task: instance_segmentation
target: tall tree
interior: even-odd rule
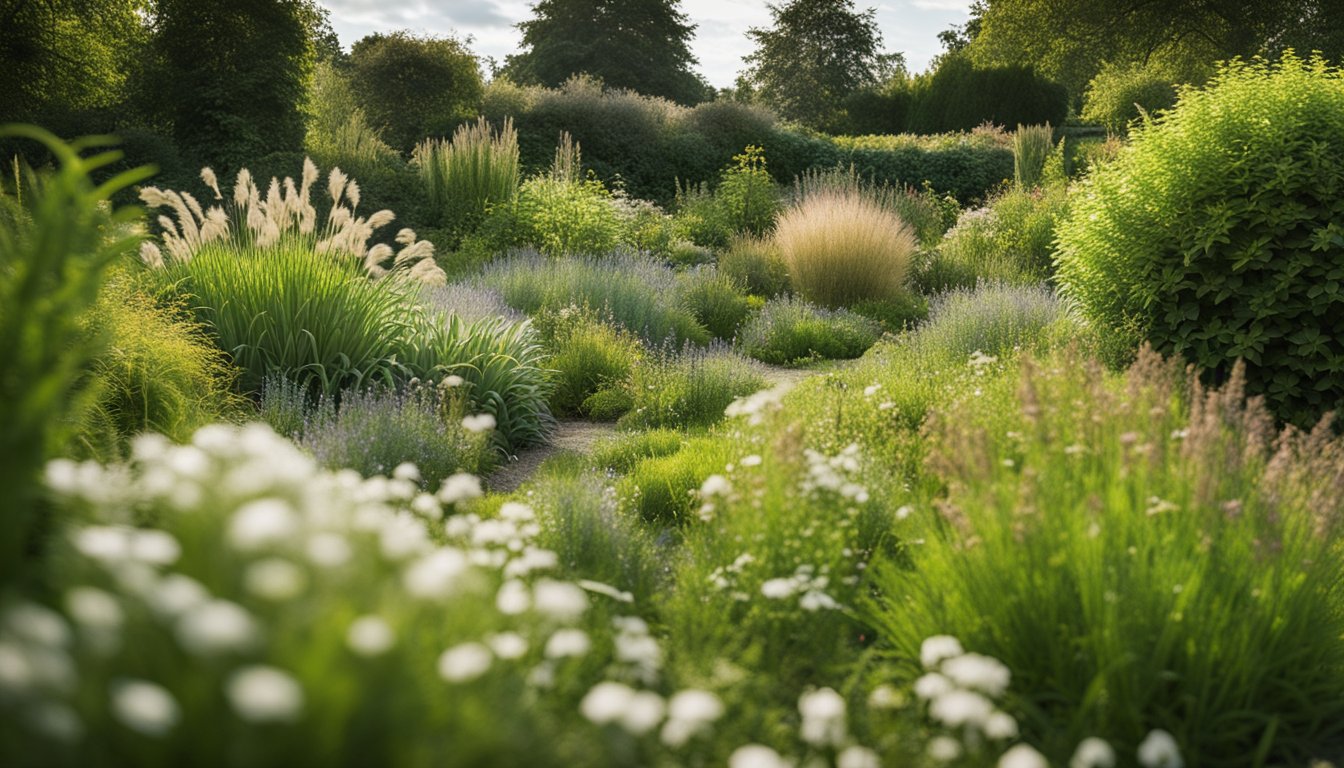
[[[695,28],[679,9],[679,0],[541,0],[532,6],[535,17],[518,25],[523,34],[522,51],[507,58],[504,73],[515,81],[557,87],[573,75],[586,74],[599,78],[607,87],[624,88],[689,104],[705,100],[713,94],[707,83],[691,69],[697,62],[689,47]]]
[[[762,100],[786,117],[820,129],[834,125],[840,120],[843,100],[858,89],[876,84],[889,57],[882,55],[882,39],[875,20],[875,9],[857,12],[851,0],[790,0],[780,5],[768,5],[775,24],[770,28],[751,28],[746,35],[756,43],[755,51],[743,59],[749,66],[739,79]]]
[[[368,36],[353,44],[351,54],[351,84],[356,100],[373,126],[390,145],[407,152],[426,137],[448,135],[459,122],[476,114],[484,89],[477,59],[463,42],[451,37],[425,37],[400,31]]]
[[[184,155],[197,162],[209,163],[231,171],[273,152],[301,150],[305,130],[301,106],[314,58],[311,30],[311,5],[305,0],[156,0],[153,48],[157,55],[158,72],[151,82],[159,109]]]

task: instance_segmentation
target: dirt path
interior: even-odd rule
[[[515,490],[534,475],[540,466],[549,458],[565,450],[586,455],[600,439],[616,434],[615,425],[610,422],[598,422],[580,419],[563,419],[558,422],[549,444],[522,451],[506,464],[498,468],[486,477],[486,486],[492,492],[509,493]],[[811,376],[823,374],[833,368],[792,368],[770,365],[764,365],[767,388],[787,383],[795,385]]]

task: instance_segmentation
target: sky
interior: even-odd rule
[[[513,25],[531,17],[532,0],[319,0],[331,13],[332,24],[345,47],[373,32],[409,29],[418,33],[471,35],[473,52],[503,62],[504,57],[517,51],[521,35]],[[698,70],[716,87],[729,87],[743,66],[741,59],[753,49],[745,34],[751,26],[768,26],[771,20],[766,0],[681,0],[681,9],[697,27],[691,49],[699,61]],[[887,52],[903,52],[911,72],[923,71],[941,48],[937,38],[938,32],[966,20],[970,0],[856,0],[857,9],[877,8],[876,17]]]

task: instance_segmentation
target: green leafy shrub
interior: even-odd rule
[[[1047,359],[972,395],[941,403],[927,430],[932,449],[927,465],[945,490],[912,505],[913,511],[895,532],[924,539],[905,567],[886,567],[877,583],[886,600],[874,617],[896,656],[915,659],[928,632],[948,632],[1009,665],[1023,737],[1041,746],[1053,764],[1068,760],[1079,734],[1096,734],[1130,755],[1151,728],[1168,729],[1190,765],[1242,765],[1250,755],[1267,764],[1300,764],[1338,744],[1344,704],[1334,684],[1344,666],[1344,621],[1333,553],[1339,542],[1340,498],[1333,490],[1344,448],[1324,425],[1310,435],[1291,429],[1276,437],[1271,414],[1257,400],[1246,400],[1240,367],[1221,390],[1205,390],[1182,374],[1182,364],[1145,352],[1124,376],[1110,378],[1099,363],[1072,355]]]
[[[535,253],[518,253],[488,265],[477,279],[479,285],[496,290],[510,306],[529,314],[535,314],[544,309],[559,309],[570,306],[585,306],[611,319],[614,323],[653,344],[660,344],[669,339],[678,345],[687,341],[700,344],[709,342],[709,334],[680,301],[677,273],[661,264],[637,255],[615,254],[602,258],[568,259],[547,259]]]
[[[820,308],[794,297],[781,297],[768,301],[761,311],[746,323],[738,338],[738,348],[748,356],[767,363],[788,365],[820,359],[853,359],[861,356],[882,334],[877,322],[844,309],[829,310]]]
[[[1011,148],[998,134],[983,140],[975,134],[949,133],[929,138],[897,136],[836,137],[828,141],[828,151],[812,153],[796,167],[795,175],[811,168],[833,168],[838,165],[854,167],[859,175],[874,184],[902,188],[922,188],[925,184],[940,196],[949,195],[964,205],[984,200],[1006,180],[1012,180],[1014,166]],[[778,151],[770,156],[780,165]]]
[[[242,415],[242,404],[230,390],[235,373],[228,365],[222,352],[210,340],[205,329],[189,318],[189,309],[161,305],[132,285],[130,277],[122,274],[109,282],[86,317],[88,335],[106,340],[107,346],[90,364],[92,403],[81,419],[73,452],[107,460],[124,458],[131,438],[141,432],[157,432],[182,443],[198,429],[213,422],[236,419]]]
[[[437,387],[417,381],[402,392],[376,387],[365,392],[343,392],[338,403],[331,399],[322,400],[308,417],[296,441],[328,469],[354,469],[366,477],[381,476],[406,478],[426,490],[437,490],[444,479],[458,472],[478,474],[490,468],[494,456],[487,433],[469,431],[462,426],[463,417],[469,415],[465,393],[441,384]],[[415,465],[414,473],[403,464]]]
[[[369,124],[364,110],[359,107],[349,81],[330,61],[320,61],[315,67],[307,101],[308,113],[304,147],[321,165],[340,168],[366,181],[388,165],[404,165],[400,152],[388,145]]]
[[[716,197],[707,183],[677,185],[674,206],[674,232],[681,238],[703,248],[722,248],[734,237],[734,229],[722,200]]]
[[[682,352],[648,360],[634,369],[628,387],[632,400],[632,408],[619,422],[619,426],[630,428],[697,427],[710,425],[722,419],[726,408],[735,399],[752,393],[764,387],[765,383],[760,366],[725,347],[714,346],[706,350],[689,348]]]
[[[717,265],[718,272],[742,285],[750,295],[771,298],[786,292],[790,289],[788,269],[772,240],[747,237],[733,239],[728,247],[719,255]]]
[[[56,170],[45,177],[30,175],[21,189],[7,191],[0,185],[0,424],[0,484],[7,496],[7,510],[0,518],[0,584],[10,585],[25,569],[33,527],[43,522],[37,517],[38,477],[43,462],[65,445],[87,401],[91,380],[80,375],[105,348],[106,339],[84,333],[80,319],[96,302],[110,264],[134,248],[139,238],[123,227],[140,216],[134,208],[113,209],[104,205],[111,195],[150,176],[148,168],[124,172],[96,186],[89,174],[119,159],[115,151],[83,156],[105,143],[87,139],[67,145],[43,130],[25,126],[0,126],[0,138],[30,139],[42,144],[56,159]]]
[[[463,236],[478,227],[492,206],[504,206],[510,203],[518,192],[519,178],[519,161],[517,139],[511,120],[506,119],[497,133],[483,117],[475,123],[458,126],[450,141],[427,139],[416,146],[415,160],[426,195],[438,221],[451,233]]]
[[[483,93],[483,86],[476,59],[463,42],[451,37],[439,38],[415,35],[406,31],[370,34],[352,45],[350,56],[350,80],[357,102],[367,115],[371,125],[397,150],[408,153],[426,137],[446,136],[462,120],[472,117]]]
[[[618,420],[633,408],[634,401],[628,389],[624,387],[616,387],[597,391],[589,396],[583,403],[581,410],[595,421],[613,422]]]
[[[555,311],[543,312],[537,319],[537,326],[551,354],[546,363],[547,367],[554,371],[555,388],[550,401],[553,412],[563,415],[588,415],[585,409],[586,400],[596,392],[623,384],[642,355],[642,347],[637,339],[627,332],[602,322],[592,313],[572,306]]]
[[[522,183],[516,198],[510,203],[495,207],[482,226],[480,235],[490,252],[498,253],[511,248],[530,246],[549,256],[596,255],[609,252],[622,243],[626,235],[624,223],[605,186],[594,178],[581,182],[573,182],[538,175]]]
[[[1005,190],[983,208],[966,211],[917,271],[914,280],[922,291],[933,293],[959,288],[972,288],[980,282],[1035,284],[1047,280],[1053,271],[1055,227],[1068,211],[1068,194],[1064,185],[1053,185],[1028,191],[1018,189]]]
[[[909,130],[916,133],[934,133],[970,129],[987,122],[1010,129],[1020,125],[1063,124],[1068,112],[1068,94],[1065,87],[1037,75],[1031,66],[976,67],[965,55],[947,55],[931,74],[912,82],[915,93]]]
[[[843,306],[859,300],[889,298],[901,293],[917,244],[914,233],[894,214],[860,191],[810,195],[781,216],[774,232],[774,240],[787,267],[794,287],[809,300],[832,307]]]
[[[915,291],[907,291],[893,298],[879,301],[871,300],[857,302],[849,308],[851,312],[877,322],[886,332],[899,333],[926,319],[929,313],[929,300]]]
[[[733,166],[724,171],[722,179],[715,191],[715,195],[727,217],[730,228],[736,233],[758,236],[765,234],[772,225],[779,206],[775,185],[766,167],[766,156],[760,146],[750,145],[740,154],[733,157]]]
[[[1153,125],[1134,132],[1129,150],[1089,174],[1059,229],[1059,279],[1064,291],[1107,333],[1134,345],[1147,338],[1163,353],[1179,354],[1216,377],[1225,377],[1237,358],[1246,359],[1248,391],[1264,395],[1276,416],[1302,425],[1344,403],[1344,353],[1334,319],[1344,312],[1344,231],[1340,224],[1344,201],[1344,75],[1319,60],[1307,62],[1288,54],[1278,63],[1259,62],[1226,64],[1205,90],[1184,90],[1179,104]]]
[[[753,308],[751,301],[733,278],[712,267],[701,267],[680,275],[680,292],[686,306],[699,323],[707,329],[713,338],[730,342]]]
[[[1184,63],[1155,56],[1146,62],[1106,63],[1088,84],[1083,99],[1083,109],[1081,117],[1085,120],[1103,125],[1110,133],[1121,134],[1144,114],[1155,116],[1175,105],[1180,85],[1198,85],[1206,81],[1210,73],[1207,64]]]

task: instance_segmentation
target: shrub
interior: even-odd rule
[[[598,391],[623,384],[643,353],[639,341],[628,333],[601,322],[592,312],[573,307],[567,307],[556,311],[547,311],[538,316],[537,323],[542,336],[552,353],[546,364],[554,373],[555,389],[550,402],[554,412],[564,415],[587,415],[584,407],[589,397]]]
[[[708,476],[723,472],[726,464],[740,457],[732,441],[714,437],[701,437],[685,441],[679,451],[663,455],[658,455],[638,461],[617,485],[617,494],[624,507],[635,513],[645,521],[660,525],[671,525],[687,522],[694,510],[700,506],[695,493]]]
[[[432,312],[455,315],[470,323],[484,319],[502,318],[515,323],[523,321],[525,316],[505,303],[502,296],[496,290],[475,287],[464,283],[457,283],[444,286],[421,286],[418,299]]]
[[[890,298],[900,293],[917,244],[913,232],[896,216],[862,193],[819,194],[804,200],[781,216],[775,230],[774,239],[788,268],[793,285],[809,300],[832,307],[845,305],[859,300]]]
[[[1344,447],[1325,424],[1309,435],[1290,429],[1276,438],[1270,413],[1244,396],[1240,367],[1223,390],[1204,390],[1182,375],[1179,361],[1164,363],[1149,351],[1119,381],[1106,376],[1100,365],[1074,356],[1049,359],[998,385],[1006,399],[988,392],[943,403],[927,430],[932,444],[928,465],[946,492],[916,505],[903,530],[927,542],[911,552],[909,568],[887,568],[878,580],[878,593],[893,597],[875,616],[894,652],[905,658],[918,658],[921,638],[931,632],[949,632],[1009,665],[1024,737],[1042,746],[1052,763],[1066,761],[1079,734],[1096,734],[1128,754],[1153,727],[1170,730],[1191,765],[1239,765],[1252,753],[1268,764],[1301,764],[1338,742],[1344,705],[1334,683],[1344,666],[1343,621],[1334,557],[1341,509],[1336,485]]]
[[[896,188],[886,184],[878,184],[860,174],[853,164],[825,169],[812,169],[794,179],[792,198],[795,205],[816,196],[862,194],[893,213],[914,230],[922,247],[929,247],[937,243],[955,220],[960,207],[955,198],[935,193],[926,180],[921,190],[910,187]]]
[[[478,474],[489,468],[493,456],[488,435],[466,431],[461,419],[469,413],[465,393],[455,392],[453,387],[416,382],[402,392],[377,387],[365,392],[344,392],[338,404],[331,398],[320,402],[303,426],[297,442],[313,454],[322,465],[331,469],[354,469],[368,478],[376,475],[405,477],[426,490],[437,490],[444,479],[458,472]],[[401,465],[411,463],[417,468],[413,474]]]
[[[894,298],[881,301],[865,301],[857,302],[849,308],[853,313],[875,321],[887,332],[899,333],[926,319],[929,313],[929,302],[925,297],[913,291],[907,291]]]
[[[748,356],[767,363],[788,365],[820,359],[852,359],[861,356],[882,334],[877,322],[843,309],[831,310],[822,309],[794,297],[771,299],[743,328],[738,339],[738,348]]]
[[[685,305],[700,324],[705,327],[714,338],[727,341],[731,340],[752,309],[751,302],[734,279],[711,267],[701,267],[680,275],[680,292]]]
[[[654,345],[670,339],[678,345],[684,342],[707,343],[710,336],[679,301],[676,274],[670,269],[649,259],[633,255],[616,254],[600,259],[547,259],[534,253],[519,253],[489,265],[478,279],[480,285],[498,291],[509,305],[529,314],[571,306],[586,306]]]
[[[242,406],[229,389],[235,374],[201,326],[189,319],[189,310],[180,306],[162,306],[133,286],[128,276],[121,275],[111,281],[86,316],[87,334],[107,341],[108,346],[90,364],[92,403],[80,421],[74,453],[110,460],[124,458],[131,438],[141,432],[155,432],[185,443],[198,428],[214,422],[239,418]]]
[[[116,160],[114,152],[82,156],[100,143],[88,139],[68,145],[46,132],[29,126],[0,127],[0,139],[19,138],[38,141],[56,157],[56,170],[43,178],[32,175],[14,200],[0,184],[0,424],[0,484],[7,496],[6,513],[0,516],[0,584],[11,584],[24,572],[33,528],[45,522],[38,517],[38,477],[43,461],[65,444],[87,400],[90,380],[79,375],[105,348],[106,340],[84,334],[79,320],[98,299],[109,265],[135,247],[138,237],[121,228],[139,216],[135,209],[103,206],[111,195],[150,176],[148,168],[124,172],[97,186],[88,174]]]
[[[714,194],[726,215],[729,227],[736,233],[759,236],[770,230],[779,206],[774,182],[766,169],[766,156],[760,146],[748,145],[742,154],[734,156],[732,166],[724,171],[722,179]]]
[[[447,135],[460,121],[473,115],[483,94],[483,86],[476,59],[462,42],[451,37],[441,38],[417,36],[405,31],[369,34],[351,46],[350,60],[351,84],[358,103],[368,116],[370,122],[392,146],[407,153],[424,138]]]
[[[497,133],[483,117],[475,123],[458,126],[450,141],[427,139],[416,146],[415,159],[421,180],[433,211],[451,234],[464,235],[478,227],[492,206],[506,205],[514,199],[519,186],[519,161],[517,139],[511,120],[506,118]]]
[[[998,138],[982,141],[973,134],[950,133],[930,138],[899,136],[837,137],[828,142],[831,151],[814,154],[793,172],[797,174],[809,168],[831,168],[837,165],[853,166],[860,175],[876,184],[900,188],[928,186],[939,195],[949,195],[964,204],[983,200],[1006,180],[1011,180],[1014,168],[1011,147]],[[771,155],[779,167],[779,151]]]
[[[1030,190],[1040,186],[1047,159],[1054,150],[1053,131],[1049,123],[1042,125],[1018,126],[1014,134],[1013,142],[1014,164],[1014,184],[1018,190]]]
[[[1082,119],[1103,125],[1112,134],[1123,134],[1131,124],[1145,114],[1154,116],[1175,106],[1180,85],[1199,85],[1206,81],[1210,73],[1206,64],[1192,64],[1155,58],[1146,62],[1106,63],[1088,84],[1083,97]]]
[[[632,428],[689,427],[708,426],[722,419],[725,408],[737,398],[764,388],[765,382],[760,366],[725,347],[713,346],[706,350],[689,348],[678,354],[666,354],[661,358],[652,359],[634,369],[628,388],[632,398],[632,408],[619,422],[619,426]]]
[[[727,249],[718,256],[717,269],[719,273],[743,286],[750,295],[771,298],[788,291],[790,287],[788,269],[772,240],[747,237],[740,237],[732,240]]]
[[[1065,87],[1037,75],[1031,66],[976,67],[965,55],[948,55],[931,74],[914,81],[915,96],[908,130],[917,133],[935,133],[970,129],[987,122],[1010,129],[1019,125],[1062,124],[1068,113],[1068,94]]]
[[[706,248],[722,248],[734,237],[734,228],[722,200],[716,197],[705,183],[683,185],[678,183],[675,198],[674,231],[676,235],[698,246]]]
[[[956,288],[972,288],[980,282],[1031,284],[1042,282],[1052,276],[1055,226],[1067,211],[1068,193],[1064,185],[1054,185],[1041,189],[1027,191],[1016,189],[1003,192],[985,207],[964,212],[953,229],[949,231],[928,260],[916,273],[915,282],[925,292],[940,292]]]
[[[309,91],[307,124],[304,147],[320,164],[330,167],[339,167],[365,181],[376,175],[383,166],[403,164],[400,153],[384,142],[377,132],[370,127],[364,111],[358,106],[349,82],[331,62],[321,61],[316,66]]]
[[[489,249],[496,253],[512,248],[530,246],[549,256],[596,255],[609,252],[621,244],[626,233],[622,219],[611,198],[610,192],[598,181],[571,182],[546,176],[538,176],[524,181],[514,202],[494,208],[482,227],[481,236]]]
[[[1332,319],[1344,311],[1339,265],[1344,255],[1344,196],[1338,194],[1344,174],[1344,75],[1318,59],[1307,63],[1287,54],[1281,61],[1226,64],[1205,90],[1184,90],[1178,106],[1154,124],[1133,133],[1131,147],[1113,162],[1092,171],[1059,228],[1059,278],[1064,291],[1106,332],[1133,344],[1147,338],[1161,351],[1181,355],[1218,378],[1226,376],[1237,357],[1247,360],[1247,389],[1265,396],[1275,415],[1300,425],[1312,423],[1320,413],[1344,405],[1344,353]]]
[[[910,342],[934,355],[941,355],[950,360],[963,361],[977,353],[988,356],[998,356],[1020,349],[1026,350],[1041,349],[1054,338],[1066,338],[1082,332],[1049,287],[985,284],[973,290],[959,289],[943,295],[931,303],[929,320],[915,331]]]
[[[621,387],[600,390],[587,397],[582,406],[582,411],[595,421],[615,422],[632,409],[634,401],[628,389],[623,386]]]

